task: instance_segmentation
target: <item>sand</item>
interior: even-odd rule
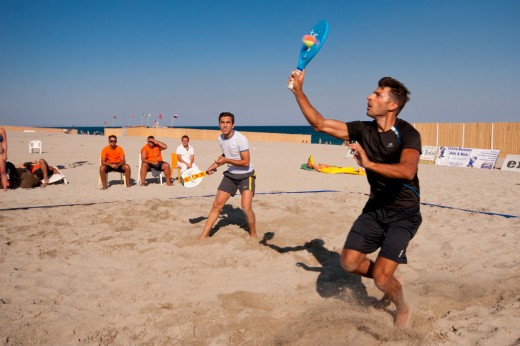
[[[347,233],[366,201],[369,186],[364,176],[330,175],[299,169],[311,153],[317,162],[343,166],[355,166],[354,160],[345,158],[346,148],[328,145],[250,142],[253,163],[257,172],[257,192],[254,202],[259,240],[248,237],[246,219],[240,208],[240,196],[229,199],[210,239],[197,241],[211,206],[221,175],[207,176],[199,186],[191,189],[154,184],[124,188],[111,173],[109,190],[101,191],[98,185],[98,155],[108,139],[102,136],[9,132],[9,161],[18,163],[42,157],[65,174],[70,184],[49,185],[44,189],[18,189],[0,193],[0,343],[10,345],[128,344],[233,345],[315,345],[319,344],[400,345],[520,345],[520,219],[480,213],[485,212],[520,216],[520,175],[514,172],[420,165],[419,172],[423,202],[459,208],[455,210],[422,205],[423,224],[408,249],[409,264],[400,266],[397,275],[404,283],[405,297],[413,310],[410,329],[396,330],[392,324],[394,306],[378,310],[373,303],[382,296],[371,280],[344,273],[337,261]],[[220,152],[216,141],[191,141],[199,168],[206,168]],[[126,137],[118,139],[132,168],[132,178],[137,179],[137,157],[146,138]],[[28,142],[33,139],[43,140],[43,154],[28,154]],[[181,140],[164,139],[169,148],[164,155],[168,159]]]

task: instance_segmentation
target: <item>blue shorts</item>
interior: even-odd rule
[[[379,248],[381,248],[378,256],[380,256],[398,263],[407,263],[406,250],[409,242],[415,235],[422,221],[419,207],[414,208],[400,209],[383,208],[372,211],[364,211],[354,223],[347,237],[344,248],[354,250],[366,254],[375,252]]]

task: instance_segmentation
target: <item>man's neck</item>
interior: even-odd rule
[[[230,131],[227,135],[225,134],[224,133],[224,138],[227,139],[231,138],[233,135],[235,131],[234,129]]]
[[[392,113],[390,113],[385,116],[379,117],[375,119],[374,119],[377,125],[378,131],[381,132],[385,132],[391,129],[394,125],[396,121],[397,117],[397,116]]]

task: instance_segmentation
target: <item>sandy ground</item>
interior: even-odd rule
[[[404,282],[405,296],[413,311],[410,329],[398,330],[391,326],[394,308],[376,309],[373,303],[382,296],[371,280],[347,274],[339,267],[339,257],[347,232],[364,205],[369,188],[364,176],[323,174],[299,169],[311,153],[317,162],[354,167],[354,160],[345,158],[345,147],[323,145],[250,142],[253,163],[257,172],[257,192],[254,201],[259,239],[250,239],[238,196],[229,200],[209,239],[197,242],[220,181],[220,174],[206,177],[200,185],[191,189],[156,185],[123,187],[111,173],[111,187],[105,191],[98,190],[98,155],[108,139],[100,136],[9,132],[9,161],[18,163],[42,157],[65,174],[70,184],[51,185],[43,189],[16,189],[0,195],[0,343],[8,345],[67,344],[295,345],[340,344],[379,345],[520,345],[520,220],[481,212],[520,216],[520,176],[515,172],[421,165],[419,169],[423,202],[452,208],[422,205],[423,224],[408,250],[409,264],[400,266],[397,274]],[[191,141],[199,168],[206,168],[220,152],[216,141]],[[146,138],[124,137],[119,139],[136,180],[138,154]],[[28,142],[33,139],[43,140],[43,154],[28,154]],[[170,146],[163,155],[167,161],[181,140],[163,140]]]

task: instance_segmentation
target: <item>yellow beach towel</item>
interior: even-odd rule
[[[351,167],[328,166],[317,170],[319,172],[329,174],[345,174],[362,175],[366,175],[365,171],[359,168]],[[313,170],[312,168],[308,167],[306,163],[302,163],[304,164],[301,164],[301,169],[308,170]],[[310,155],[308,161],[311,165],[316,165],[312,155]]]

